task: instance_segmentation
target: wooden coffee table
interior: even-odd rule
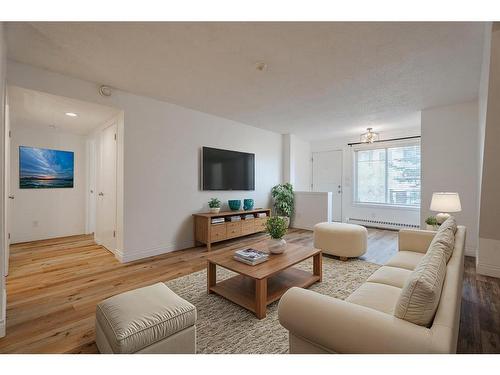
[[[209,255],[207,259],[207,293],[215,293],[255,313],[258,319],[263,319],[266,315],[266,309],[267,305],[277,300],[290,288],[294,286],[306,288],[322,279],[322,254],[320,250],[289,243],[284,254],[272,255],[266,262],[253,266],[248,265],[233,259],[234,251],[228,251],[221,254]],[[238,275],[220,282],[216,282],[216,265],[238,273]],[[312,257],[313,259],[312,272],[307,272],[292,266]],[[265,241],[247,246],[260,250],[266,250]]]

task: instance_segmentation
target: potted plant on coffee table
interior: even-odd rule
[[[219,199],[215,198],[211,198],[208,204],[211,213],[218,213],[220,212],[221,202]]]
[[[290,183],[286,183],[277,185],[272,188],[271,193],[274,203],[274,208],[276,215],[283,217],[285,220],[288,228],[290,224],[290,219],[293,213],[294,209],[294,200],[293,187]]]
[[[287,225],[286,221],[284,217],[277,216],[273,216],[267,219],[266,226],[266,230],[269,234],[271,238],[268,241],[268,249],[271,253],[276,254],[280,254],[284,252],[286,248],[286,242],[283,238],[287,232]]]

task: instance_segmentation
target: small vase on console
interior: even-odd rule
[[[241,200],[228,200],[228,204],[229,208],[233,211],[237,211],[240,210],[241,206]]]
[[[243,209],[247,211],[250,210],[252,210],[254,207],[254,200],[252,199],[244,199],[243,204]]]

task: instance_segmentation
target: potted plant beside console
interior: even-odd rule
[[[294,200],[293,187],[290,183],[286,183],[277,185],[272,188],[271,193],[274,203],[275,213],[279,216],[283,217],[286,222],[286,226],[289,227],[290,223],[290,219],[293,213],[294,209]]]
[[[284,217],[276,216],[268,218],[266,225],[266,230],[269,234],[271,238],[268,241],[268,249],[271,253],[276,254],[280,254],[284,252],[286,248],[286,242],[283,237],[287,232],[287,225],[286,221]]]
[[[208,204],[211,213],[218,213],[220,212],[221,202],[219,199],[215,198],[211,198]]]

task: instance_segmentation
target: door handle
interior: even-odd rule
[[[13,199],[16,197],[12,195],[9,195],[8,197],[9,199]]]
[[[100,196],[104,196],[104,193],[103,192],[99,192],[98,196],[99,195]]]

